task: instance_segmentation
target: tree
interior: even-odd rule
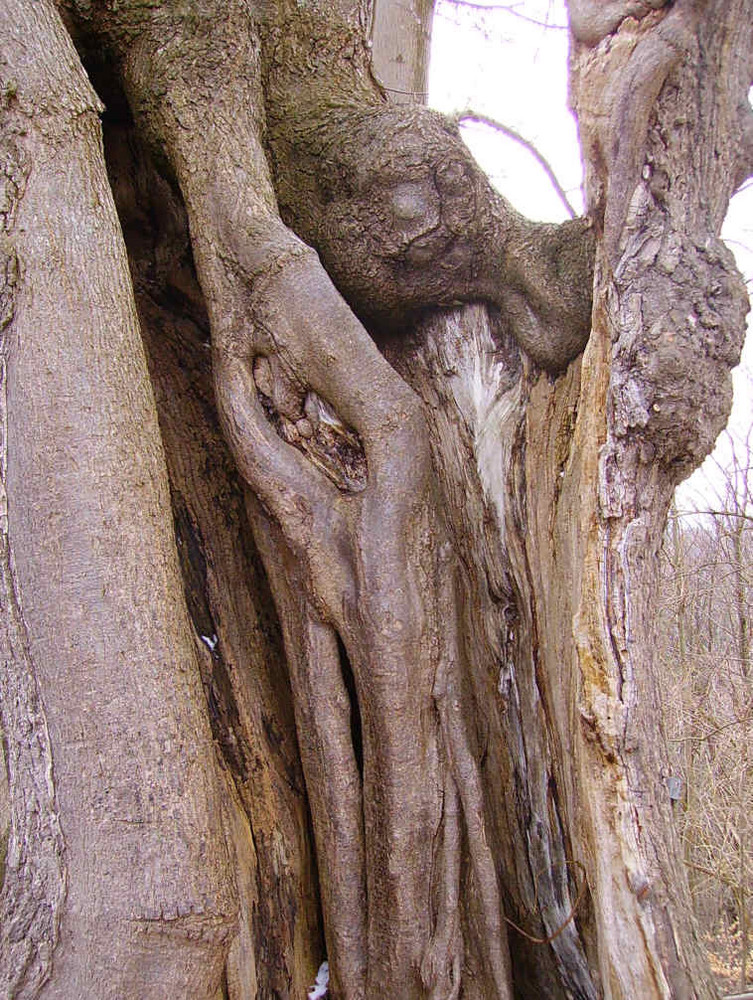
[[[730,457],[727,466],[718,468],[719,498],[708,511],[683,519],[675,511],[666,542],[662,591],[666,601],[664,626],[660,628],[663,667],[662,688],[675,775],[682,775],[683,785],[680,808],[675,811],[698,918],[722,970],[727,966],[730,984],[746,990],[749,944],[748,917],[751,879],[748,821],[753,805],[753,783],[749,749],[753,708],[750,685],[749,627],[751,612],[751,520],[751,447],[752,429],[744,439],[725,438]],[[732,928],[737,945],[732,949]]]
[[[670,827],[663,740],[657,729],[652,599],[665,514],[676,482],[702,459],[724,423],[748,305],[743,286],[718,233],[731,193],[753,169],[750,1],[571,2],[572,92],[586,161],[588,217],[558,227],[530,224],[492,191],[448,122],[422,107],[388,100],[415,90],[429,9],[417,3],[406,59],[377,27],[391,21],[367,3],[66,0],[59,15],[46,0],[6,0],[1,12],[3,113],[3,545],[3,716],[11,818],[4,869],[0,955],[4,990],[11,997],[302,997],[327,949],[333,997],[713,997]],[[385,54],[373,62],[369,21]]]

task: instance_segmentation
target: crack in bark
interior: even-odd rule
[[[343,493],[358,494],[366,488],[368,480],[368,468],[363,445],[357,433],[340,420],[332,407],[313,390],[308,390],[295,377],[291,377],[274,355],[258,355],[253,362],[253,375],[259,400],[266,416],[283,441],[297,449]]]

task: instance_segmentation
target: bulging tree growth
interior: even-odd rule
[[[665,750],[657,725],[652,596],[663,524],[675,484],[706,455],[725,420],[748,307],[744,287],[718,234],[731,194],[753,170],[751,0],[571,2],[571,85],[586,165],[587,217],[557,227],[528,222],[492,190],[449,121],[404,97],[421,79],[430,8],[417,3],[403,37],[395,34],[390,3],[210,0],[6,0],[0,11],[3,181],[0,298],[2,333],[2,716],[10,811],[3,874],[0,981],[9,998],[302,998],[326,955],[336,1000],[488,998],[712,998],[672,836]]]

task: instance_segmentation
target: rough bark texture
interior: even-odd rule
[[[579,416],[573,439],[580,457],[565,474],[562,494],[576,498],[584,521],[571,553],[584,569],[573,599],[577,705],[582,722],[575,790],[578,801],[587,806],[581,825],[597,863],[593,875],[601,974],[614,996],[712,996],[699,966],[684,880],[678,869],[670,836],[662,740],[649,738],[656,695],[651,597],[656,578],[656,556],[673,487],[707,454],[725,421],[731,400],[729,369],[739,359],[747,302],[745,290],[719,234],[729,199],[740,179],[740,122],[753,72],[750,4],[677,3],[637,13],[626,3],[615,25],[597,30],[591,15],[602,5],[582,5],[572,56],[572,93],[588,165],[586,200],[600,233],[594,296],[594,331],[584,359]],[[605,838],[616,844],[614,861],[606,864]],[[574,537],[561,520],[557,531]],[[603,415],[586,433],[586,421]],[[633,938],[635,951],[619,946]],[[604,777],[593,782],[595,767]]]
[[[214,740],[221,753],[222,772],[234,809],[235,868],[243,880],[241,934],[230,956],[227,970],[231,996],[246,996],[239,990],[258,990],[259,995],[303,995],[320,956],[321,930],[309,820],[279,626],[246,518],[244,491],[219,427],[212,386],[209,323],[193,268],[185,212],[178,196],[158,171],[131,124],[114,116],[105,129],[105,151],[116,202],[129,248],[129,261],[167,461],[178,553]]]
[[[3,890],[4,912],[3,987],[12,997],[46,997],[209,996],[219,985],[235,911],[212,747],[169,522],[169,498],[154,404],[138,331],[122,239],[102,158],[98,103],[56,14],[48,6],[8,3],[0,14],[3,43],[4,141],[16,155],[5,238],[12,246],[15,279],[3,344],[7,415],[5,485],[8,499],[3,601],[6,610],[3,718],[13,807]]]
[[[63,4],[65,22],[104,103],[106,175],[94,94],[50,5],[10,0],[1,13],[5,188],[0,296],[7,421],[0,470],[9,501],[3,562],[2,707],[12,817],[2,896],[1,979],[10,997],[301,998],[326,950],[336,1000],[395,995],[401,999],[712,997],[671,842],[660,735],[654,733],[650,601],[656,547],[672,487],[708,451],[728,405],[728,371],[739,353],[745,297],[717,233],[732,189],[750,170],[751,3],[573,3],[573,95],[587,161],[589,218],[555,228],[528,223],[492,191],[448,122],[416,105],[396,107],[394,90],[413,90],[422,73],[423,7],[399,59],[380,28],[391,8],[353,2],[146,4]]]

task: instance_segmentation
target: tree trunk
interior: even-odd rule
[[[673,486],[709,449],[729,407],[729,376],[744,332],[745,292],[717,235],[731,192],[749,171],[750,2],[573,4],[572,93],[587,162],[588,218],[557,227],[528,223],[491,190],[450,124],[428,110],[384,97],[418,89],[426,65],[418,28],[404,52],[382,27],[389,4],[235,4],[63,4],[66,24],[107,110],[101,152],[97,100],[50,4],[10,0],[1,13],[5,183],[3,244],[4,489],[2,706],[11,817],[3,884],[0,976],[9,997],[302,997],[326,951],[336,999],[713,997],[672,839],[662,737],[657,730],[651,611],[657,548]]]
[[[369,34],[372,56],[372,69],[378,81],[395,104],[427,103],[428,95],[429,45],[431,35],[434,4],[433,0],[413,0],[409,3],[398,3],[393,0],[374,0]]]
[[[4,51],[5,254],[8,302],[3,346],[4,454],[3,622],[3,729],[8,747],[12,817],[3,888],[3,995],[15,997],[209,996],[219,984],[237,906],[223,826],[214,754],[169,520],[169,492],[155,409],[131,293],[125,250],[103,162],[97,100],[55,13],[46,6],[10,2],[0,14]]]
[[[727,416],[731,389],[727,368],[738,359],[747,301],[729,253],[717,238],[727,205],[746,163],[740,156],[740,140],[751,114],[745,98],[751,77],[751,9],[744,5],[675,3],[639,18],[626,16],[600,41],[588,30],[589,4],[578,4],[582,20],[572,56],[573,96],[588,162],[587,204],[602,233],[597,254],[593,335],[584,358],[584,390],[578,415],[603,414],[589,433],[593,469],[588,489],[579,483],[579,505],[590,495],[589,528],[581,533],[583,577],[575,602],[575,641],[581,676],[580,706],[586,755],[582,775],[590,784],[594,763],[610,778],[593,797],[593,829],[603,858],[604,823],[621,846],[619,865],[602,866],[593,883],[605,949],[599,964],[615,995],[712,995],[698,968],[692,927],[683,927],[690,909],[671,837],[661,740],[649,738],[655,697],[651,597],[656,578],[656,556],[671,495],[678,482],[709,451]],[[646,943],[628,961],[626,924]],[[703,66],[714,64],[719,70],[704,77]]]

